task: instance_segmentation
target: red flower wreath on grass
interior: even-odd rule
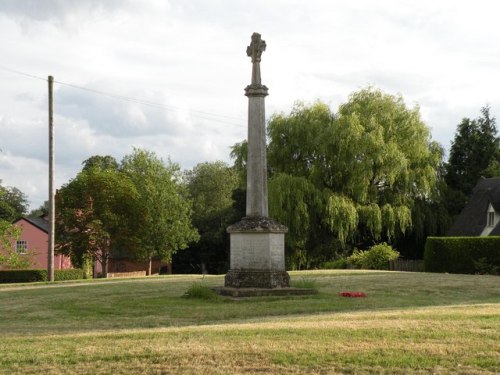
[[[357,298],[366,297],[366,294],[362,292],[353,292],[347,291],[349,292],[341,292],[340,291],[339,296],[346,297]]]

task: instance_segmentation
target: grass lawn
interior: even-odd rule
[[[327,374],[344,373],[491,374],[500,373],[500,277],[488,276],[339,270],[291,272],[292,281],[314,283],[320,292],[316,295],[308,296],[205,300],[188,299],[181,297],[193,283],[201,281],[208,286],[223,285],[223,276],[170,276],[132,279],[21,285],[0,285],[0,374],[182,374],[295,373]],[[345,298],[338,295],[339,291],[361,291],[367,293],[367,298]]]

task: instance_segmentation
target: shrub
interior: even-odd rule
[[[32,282],[47,281],[48,277],[47,276],[47,270],[35,269],[31,270],[4,270],[0,271],[0,283],[15,283]]]
[[[476,261],[474,261],[475,271],[476,274],[485,275],[485,274],[496,275],[500,275],[500,266],[496,266],[490,263],[486,257],[481,257],[483,258],[480,258]]]
[[[442,272],[472,274],[482,273],[486,272],[496,274],[500,268],[500,237],[428,237],[425,245],[424,256],[424,266],[426,272]]]
[[[339,259],[328,261],[323,263],[320,268],[325,269],[343,269],[347,268],[347,258],[339,258]]]
[[[85,278],[85,274],[83,269],[63,269],[61,270],[54,270],[54,277],[55,281],[70,280],[76,280]]]
[[[351,264],[364,269],[370,269],[385,270],[389,269],[389,263],[391,260],[395,260],[399,258],[399,252],[395,250],[389,245],[385,243],[381,243],[373,246],[366,251],[355,250],[351,256],[346,260]]]
[[[364,260],[366,256],[367,251],[361,251],[357,249],[355,249],[352,254],[352,255],[347,258],[347,263],[356,267],[357,268],[363,268]]]
[[[33,269],[29,270],[4,270],[0,271],[0,283],[16,283],[35,282],[48,281],[48,274],[47,270],[43,269]],[[54,270],[54,278],[56,281],[67,280],[73,280],[80,279],[84,278],[84,274],[82,269],[66,269],[62,270]]]
[[[192,284],[184,295],[185,298],[187,298],[209,300],[215,301],[220,299],[219,295],[213,290],[209,287],[205,285],[201,282],[197,282]]]

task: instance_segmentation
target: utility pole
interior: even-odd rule
[[[54,250],[55,234],[55,211],[54,188],[54,146],[53,123],[53,83],[54,79],[53,76],[48,76],[48,101],[49,109],[48,107],[49,115],[49,227],[48,250],[48,267],[47,269],[49,281],[54,281]]]

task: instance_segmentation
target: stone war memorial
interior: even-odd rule
[[[246,216],[240,221],[228,227],[227,231],[230,235],[230,269],[225,277],[225,287],[218,290],[222,294],[240,296],[293,294],[309,294],[313,290],[307,289],[290,288],[290,278],[285,268],[285,235],[288,231],[287,227],[268,217],[268,208],[265,103],[265,98],[268,94],[268,89],[261,81],[260,65],[262,53],[266,50],[266,44],[259,33],[253,33],[250,44],[247,48],[247,55],[251,58],[252,66],[252,83],[245,88],[245,94],[248,98],[248,141],[247,178]]]

